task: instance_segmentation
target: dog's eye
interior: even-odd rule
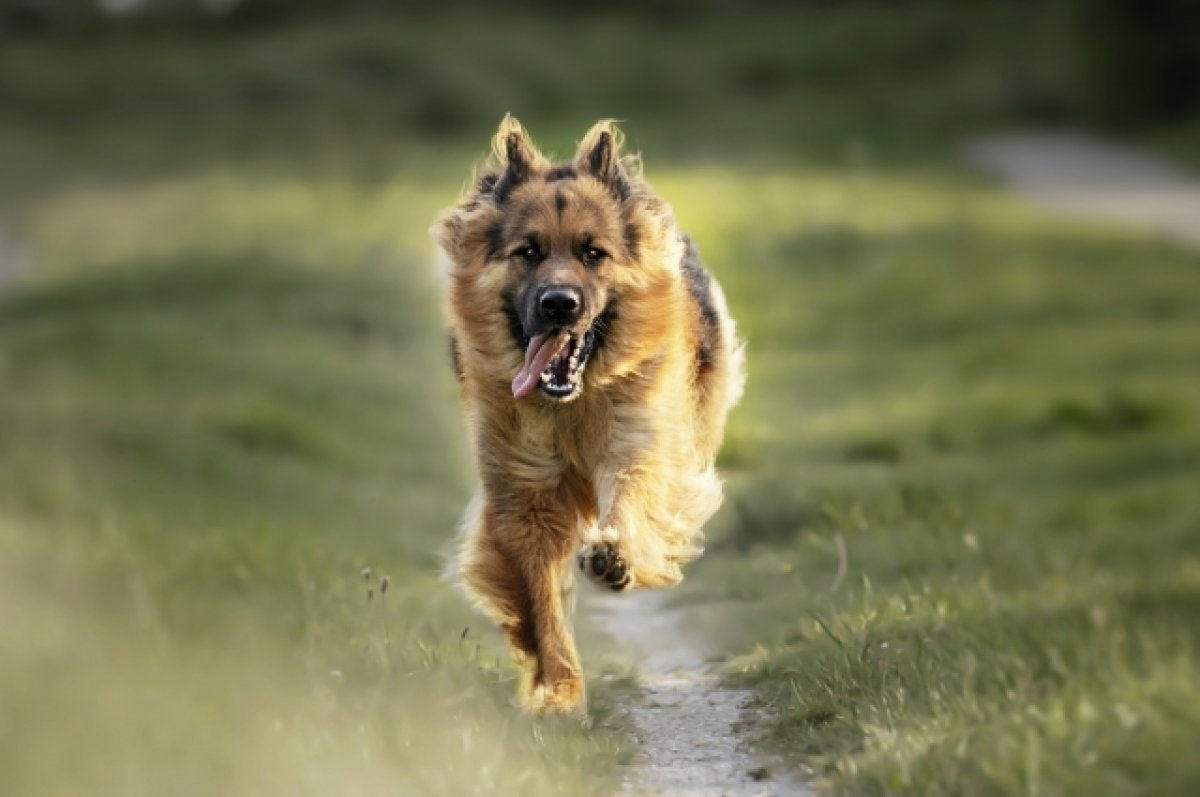
[[[597,263],[606,256],[605,252],[597,247],[593,246],[584,247],[583,254],[585,262],[592,264]]]
[[[541,257],[540,252],[534,245],[527,245],[517,249],[513,252],[513,256],[518,257],[530,263],[535,263],[539,261]]]

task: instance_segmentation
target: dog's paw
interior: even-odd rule
[[[536,716],[551,714],[569,716],[586,717],[586,705],[582,680],[577,677],[563,678],[555,683],[535,683],[522,699],[522,703],[527,711]]]
[[[596,583],[607,586],[615,591],[620,591],[630,587],[632,580],[632,572],[616,544],[612,542],[600,542],[584,546],[579,555],[578,560],[580,570]]]

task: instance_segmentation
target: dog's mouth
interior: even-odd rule
[[[589,328],[580,335],[575,335],[561,329],[533,336],[526,344],[524,364],[512,383],[512,391],[515,398],[521,399],[531,395],[537,388],[551,398],[561,400],[573,397],[581,387],[582,376],[589,357],[593,350],[595,337],[593,330]]]

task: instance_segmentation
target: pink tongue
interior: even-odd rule
[[[528,396],[537,388],[541,374],[553,358],[568,345],[569,335],[564,332],[559,332],[553,338],[548,334],[537,335],[530,340],[525,355],[524,365],[513,381],[512,386],[513,396],[518,399]]]

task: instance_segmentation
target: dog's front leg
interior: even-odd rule
[[[682,511],[677,502],[686,501],[677,474],[680,466],[672,457],[649,451],[623,461],[610,459],[597,473],[597,494],[599,502],[599,523],[583,532],[577,563],[581,572],[596,583],[618,591],[635,588],[657,588],[673,586],[683,579],[681,566],[702,552],[693,542],[699,532],[698,525],[691,522],[687,511]]]
[[[475,528],[466,536],[460,561],[462,579],[487,613],[497,621],[505,633],[516,660],[523,666],[524,672],[519,695],[526,708],[535,713],[571,713],[583,709],[584,689],[581,671],[562,596],[569,593],[570,567],[575,546],[573,525],[564,517],[560,498],[553,495],[508,493],[497,499],[483,498]]]

